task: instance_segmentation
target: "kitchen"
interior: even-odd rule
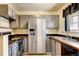
[[[37,55],[44,56],[79,56],[79,32],[78,34],[79,30],[79,9],[78,11],[79,7],[79,3],[41,3],[43,4],[39,3],[13,3],[9,4],[0,4],[0,35],[1,41],[0,39],[1,44],[0,55],[3,56],[31,56],[35,55],[39,56]]]

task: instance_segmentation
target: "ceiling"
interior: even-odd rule
[[[11,4],[14,8],[16,11],[57,11],[60,7],[64,5],[64,3],[15,3]]]

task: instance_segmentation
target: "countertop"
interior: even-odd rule
[[[64,38],[65,37],[60,37],[54,36],[51,38],[59,42],[70,46],[78,50],[79,50],[79,43],[73,42]]]
[[[13,35],[9,35],[9,37],[20,36],[28,36],[28,34],[11,34]]]
[[[79,37],[73,36],[66,35],[62,34],[46,34],[47,37],[52,36],[64,37],[72,37],[74,39],[78,39],[79,41]]]

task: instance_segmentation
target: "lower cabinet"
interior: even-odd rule
[[[61,43],[57,41],[56,42],[56,56],[61,56]]]
[[[51,40],[52,44],[51,42],[52,46],[51,44],[52,48],[52,53],[54,57],[56,54],[56,41],[52,39]]]
[[[52,55],[55,56],[61,56],[61,43],[55,40],[56,39],[51,39],[52,45]]]
[[[3,56],[3,40],[1,35],[0,38],[0,56]]]
[[[79,51],[76,49],[68,45],[62,44],[62,56],[79,56]]]
[[[23,42],[24,46],[24,52],[28,52],[28,39],[26,37],[24,40],[24,44]]]

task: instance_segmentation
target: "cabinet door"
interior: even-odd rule
[[[1,56],[5,55],[3,53],[4,48],[3,50],[3,36],[0,36],[0,56]]]
[[[28,22],[29,20],[29,28],[31,29],[35,29],[36,25],[36,17],[34,16],[30,16]]]
[[[7,4],[0,4],[0,15],[3,16],[8,17],[8,8]]]
[[[19,17],[16,13],[16,28],[17,28],[21,27],[18,25],[20,24],[19,21]]]
[[[56,42],[56,56],[61,56],[61,43],[57,41]]]
[[[17,14],[13,11],[12,12],[12,16],[13,14],[12,18],[15,19],[16,19]]]
[[[28,17],[26,16],[20,16],[20,28],[27,28],[28,26]]]
[[[13,16],[12,11],[12,10],[8,5],[8,11],[7,11],[9,16],[12,17]]]
[[[46,27],[50,29],[51,28],[58,28],[59,22],[59,16],[55,15],[51,16],[46,16]]]
[[[8,14],[11,18],[16,19],[16,14],[13,9],[9,6],[8,7]]]
[[[9,20],[6,19],[2,17],[0,17],[0,27],[4,27],[9,28]]]
[[[58,28],[59,26],[59,16],[52,16],[52,18],[53,28]]]
[[[15,15],[15,19],[16,17],[15,21],[11,21],[10,24],[10,28],[19,28],[19,17],[16,13]]]
[[[56,41],[53,39],[51,39],[52,44],[51,42],[52,46],[51,44],[52,48],[52,53],[54,57],[56,54]]]

